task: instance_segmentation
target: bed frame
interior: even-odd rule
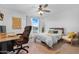
[[[64,34],[64,28],[48,28],[51,29],[58,30],[62,30],[62,34]]]

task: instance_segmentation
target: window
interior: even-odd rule
[[[39,18],[37,17],[33,17],[32,20],[33,32],[34,33],[38,33],[39,31]]]
[[[33,26],[37,26],[38,28],[39,24],[39,18],[33,17],[32,20],[32,24]]]

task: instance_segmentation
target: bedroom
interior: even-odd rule
[[[79,4],[48,4],[48,6],[45,8],[51,11],[48,13],[46,12],[43,13],[43,15],[38,14],[38,8],[39,8],[39,4],[15,4],[13,5],[13,4],[12,5],[9,5],[9,4],[3,4],[3,5],[2,4],[0,5],[1,8],[0,8],[0,12],[4,14],[4,17],[3,20],[2,19],[0,20],[0,24],[2,26],[4,25],[5,26],[6,25],[6,33],[8,33],[9,35],[14,35],[14,34],[22,33],[24,29],[25,26],[31,25],[31,26],[36,26],[32,28],[32,30],[30,35],[30,39],[28,45],[29,45],[29,49],[28,50],[29,51],[29,54],[33,53],[32,54],[40,54],[41,53],[41,54],[50,54],[51,53],[51,54],[57,54],[57,53],[60,53],[60,54],[63,53],[64,54],[64,53],[70,53],[71,54],[71,53],[79,53],[78,49],[79,49],[77,42],[75,43],[75,42],[72,42],[72,36],[75,36],[75,34],[77,34],[79,32],[79,26],[78,26],[78,22],[79,22],[78,18],[79,19],[78,15],[79,15],[79,11],[78,10],[79,10]],[[57,43],[59,39],[57,39],[56,44],[52,49],[51,48],[49,48],[49,44],[47,45],[43,43],[40,43],[41,38],[40,40],[36,40],[36,41],[39,41],[35,43],[33,40],[33,39],[35,39],[37,36],[41,36],[36,34],[43,33],[47,34],[49,36],[51,35],[46,32],[50,31],[50,33],[52,33],[52,28],[54,32],[56,33],[62,34],[62,31],[63,31],[63,33],[64,34],[62,38],[67,40],[64,40],[65,42],[62,42],[62,40],[59,43]],[[21,20],[20,22],[21,22],[21,25],[20,25],[22,27],[16,28],[16,26],[15,27],[12,27],[13,25],[12,25],[13,23],[12,22],[13,20],[12,20],[14,16],[17,19],[17,18],[20,18]],[[40,21],[37,21],[37,23],[40,23],[38,25],[35,24],[35,25],[32,24],[32,21],[34,17],[36,18]],[[33,30],[35,32],[36,31],[37,33],[35,33],[35,35],[34,35]],[[46,42],[47,44],[48,42],[50,43],[50,41],[49,40]],[[67,36],[70,36],[70,38],[67,38]],[[77,46],[74,46],[73,44],[76,44]],[[21,54],[23,52],[25,53],[24,51],[21,51]],[[69,43],[66,42],[66,41],[69,41]],[[35,35],[37,35],[36,37]],[[45,38],[47,38],[47,36]],[[42,36],[44,37],[43,35]],[[75,32],[73,33],[73,32]],[[59,35],[58,36],[59,37]],[[16,22],[15,22],[16,23]],[[16,24],[17,25],[17,24]],[[51,28],[51,29],[50,29]],[[54,30],[55,30],[55,31]],[[69,33],[69,34],[68,34]],[[56,36],[57,36],[57,35]],[[37,38],[38,39],[38,38]],[[76,39],[76,38],[75,38]],[[51,40],[51,39],[50,39]],[[45,41],[45,40],[44,40]]]

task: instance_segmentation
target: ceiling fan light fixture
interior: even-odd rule
[[[39,11],[38,13],[39,15],[43,15],[44,12],[43,11]]]

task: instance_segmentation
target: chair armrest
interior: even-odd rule
[[[22,35],[19,35],[18,33],[18,37],[20,37],[16,40],[14,41],[18,44],[23,41],[23,39]]]
[[[15,35],[24,35],[21,33],[17,34]]]

